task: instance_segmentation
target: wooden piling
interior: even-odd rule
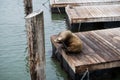
[[[24,0],[24,4],[25,12],[26,16],[31,13],[33,12],[32,1],[33,0]]]
[[[27,32],[28,46],[29,60],[30,70],[31,80],[45,80],[45,49],[44,34],[44,24],[43,15],[43,11],[39,10],[39,11],[34,12],[30,14],[26,17],[26,26]]]

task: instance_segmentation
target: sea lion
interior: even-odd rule
[[[58,43],[62,43],[63,44],[63,48],[66,49],[64,50],[70,53],[77,53],[81,52],[82,46],[82,42],[79,37],[70,31],[68,30],[67,30],[60,32],[57,36],[57,37],[54,41]]]

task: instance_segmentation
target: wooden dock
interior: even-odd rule
[[[120,4],[120,0],[50,0],[50,6],[52,10],[52,12],[58,12],[58,8],[62,10],[63,9],[68,5],[77,6],[83,6],[96,5],[102,5],[115,4]]]
[[[44,15],[42,10],[38,10],[31,13],[28,12],[32,12],[30,11],[32,10],[28,11],[30,10],[24,10],[27,11],[26,18],[25,16],[26,21],[26,25],[27,37],[28,53],[28,57],[29,65],[28,64],[30,71],[30,75],[31,79],[29,80],[46,80],[45,67],[45,47],[44,32],[44,21],[43,17],[44,19],[43,15]],[[28,16],[27,14],[29,14]],[[29,4],[29,1],[28,2]],[[28,4],[27,5],[28,7]]]
[[[120,5],[103,5],[99,6],[98,5],[94,6],[80,6],[82,7],[78,6],[71,8],[68,6],[66,8],[66,12],[68,16],[69,20],[71,24],[73,23],[77,23],[92,22],[98,22],[113,21],[120,21]]]
[[[120,26],[116,24],[118,24],[118,23],[120,24],[119,20],[120,22],[120,5],[97,5],[93,6],[77,6],[70,8],[72,7],[67,6],[65,10],[66,10],[67,18],[67,23],[69,27],[73,27],[77,24],[90,23],[97,23],[97,26],[99,22],[101,26],[103,26],[105,25],[100,23],[104,22],[102,23],[107,22],[105,23],[113,22],[111,23],[118,22],[112,26],[116,27],[114,26]],[[79,27],[82,25],[78,25]],[[93,24],[92,26],[94,26]]]
[[[62,49],[56,50],[59,48],[60,44],[54,42],[54,40],[56,37],[56,35],[52,36],[51,39],[52,44],[53,48],[53,56],[57,58],[60,62],[61,64],[68,73],[73,80],[80,80],[80,74],[81,74],[86,71],[87,68],[90,71],[98,70],[107,69],[118,67],[120,67],[120,28],[115,28],[113,29],[97,30],[95,31],[81,32],[75,34],[82,40],[83,44],[83,48],[81,53],[79,54],[71,54],[67,53]]]

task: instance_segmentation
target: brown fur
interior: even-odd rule
[[[82,42],[81,41],[75,34],[68,30],[62,32],[60,32],[57,37],[54,41],[58,43],[63,43],[63,47],[69,52],[72,53],[79,53],[81,51],[82,47]]]

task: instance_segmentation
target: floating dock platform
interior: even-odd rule
[[[61,12],[64,12],[65,8],[67,5],[78,6],[83,6],[96,5],[102,5],[115,4],[120,4],[120,0],[50,0],[50,5],[52,13],[53,12],[59,12],[59,8]]]
[[[115,29],[110,29],[100,30],[84,32],[74,33],[82,40],[83,44],[83,48],[81,53],[77,54],[72,54],[66,53],[63,49],[59,49],[60,44],[59,43],[55,43],[54,40],[56,37],[56,35],[51,36],[51,40],[53,48],[53,56],[57,58],[58,59],[65,70],[70,76],[73,80],[79,80],[81,79],[80,74],[84,74],[82,73],[86,71],[87,68],[90,71],[100,70],[105,69],[109,69],[113,68],[120,67],[120,28],[113,28]]]
[[[71,30],[72,27],[75,28],[77,24],[77,27],[81,27],[82,25],[80,24],[87,23],[89,24],[87,25],[85,26],[90,26],[91,23],[97,23],[97,26],[96,25],[92,25],[92,26],[96,26],[96,27],[99,25],[105,27],[103,26],[107,27],[105,26],[111,25],[113,27],[119,26],[120,24],[120,5],[97,5],[93,6],[76,6],[72,7],[68,6],[65,8],[67,16],[67,23]],[[108,24],[108,25],[103,24],[105,23]]]

